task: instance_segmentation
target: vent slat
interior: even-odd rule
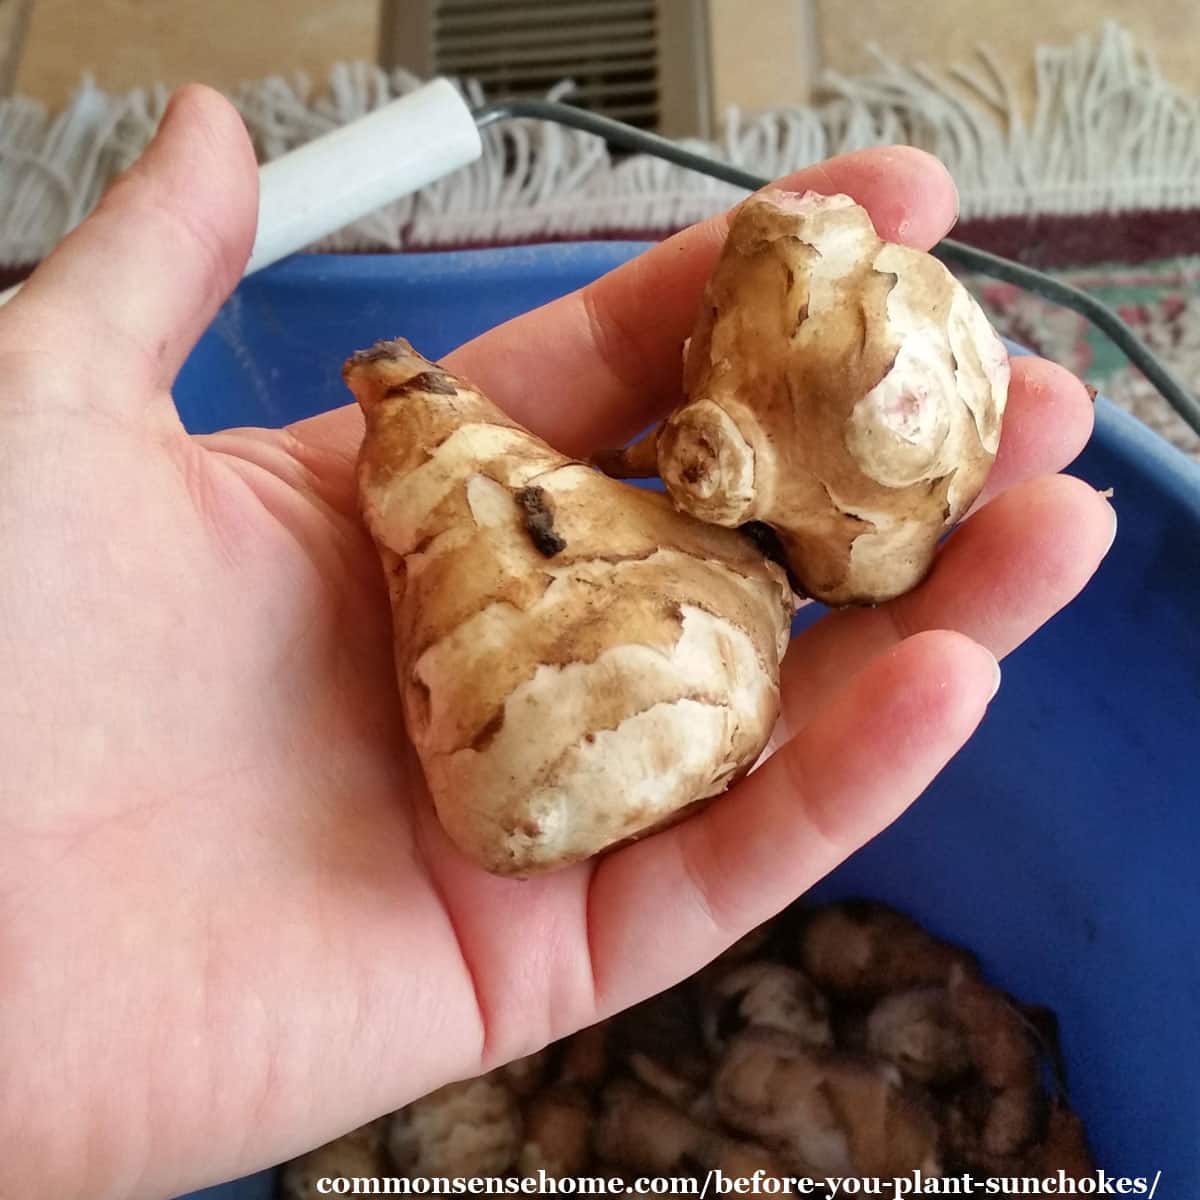
[[[442,29],[474,29],[481,33],[494,28],[538,27],[546,24],[548,14],[545,5],[525,5],[505,11],[483,10],[478,12],[438,10],[435,24]],[[615,0],[610,4],[598,4],[593,0],[566,0],[561,4],[554,7],[553,17],[554,22],[559,25],[564,21],[585,20],[594,21],[614,19],[639,18],[652,21],[656,18],[655,6],[640,0]]]
[[[653,21],[604,24],[581,24],[567,27],[555,26],[536,30],[496,29],[483,34],[473,30],[435,31],[435,45],[444,52],[501,49],[511,46],[551,46],[593,40],[607,44],[654,44],[655,26]]]
[[[473,73],[471,77],[487,87],[493,84],[511,85],[518,80],[523,87],[546,90],[568,77],[576,84],[576,90],[571,93],[570,102],[574,103],[595,84],[604,83],[610,80],[626,80],[632,86],[633,94],[658,90],[657,72],[644,71],[636,75],[626,70],[594,70],[576,67],[565,75],[559,64],[550,64],[544,67],[524,68],[497,67]]]
[[[576,103],[582,98],[617,96],[646,95],[657,96],[657,73],[649,73],[640,79],[618,82],[599,81],[594,83],[583,81],[577,81],[577,87],[568,98],[569,102]]]
[[[639,43],[633,45],[593,46],[583,49],[561,47],[517,47],[487,51],[463,51],[437,55],[439,70],[454,73],[467,73],[490,66],[515,66],[524,64],[554,62],[565,65],[575,63],[597,65],[603,63],[615,65],[626,63],[654,63],[657,57],[655,47]]]
[[[557,8],[588,9],[597,13],[620,10],[637,9],[652,12],[657,6],[657,0],[426,0],[432,7],[433,15],[438,19],[447,17],[491,19],[513,14],[539,14],[544,20],[548,12]]]

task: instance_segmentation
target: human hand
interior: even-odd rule
[[[1010,651],[1081,589],[1111,543],[1113,510],[1086,484],[1054,476],[1089,435],[1092,410],[1081,384],[1042,360],[1017,361],[1002,449],[983,506],[947,544],[931,577],[915,592],[882,608],[831,615],[795,640],[785,667],[786,738],[766,764],[696,818],[603,858],[524,883],[487,876],[457,855],[436,824],[403,731],[391,659],[390,614],[374,551],[357,518],[352,464],[362,426],[356,409],[345,408],[288,428],[187,437],[169,400],[173,375],[241,273],[253,236],[257,175],[237,114],[215,94],[195,87],[178,95],[151,149],[0,315],[0,1054],[1,1195],[91,1199],[165,1195],[281,1160],[434,1088],[524,1053],[670,985],[781,908],[899,814],[970,735],[990,700],[994,655]],[[479,382],[512,415],[570,453],[620,443],[674,401],[681,344],[724,231],[720,219],[681,234],[586,289],[495,330],[451,355],[447,365]],[[883,236],[929,247],[954,220],[954,191],[941,167],[915,151],[852,154],[797,174],[786,185],[848,192],[870,209]]]

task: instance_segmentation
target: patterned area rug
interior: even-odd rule
[[[1137,370],[1129,365],[1119,351],[1081,316],[1016,287],[977,276],[964,276],[964,280],[983,304],[994,324],[1006,336],[1067,367],[1200,463],[1200,438],[1167,404]],[[1200,258],[1166,260],[1133,266],[1120,264],[1056,270],[1050,273],[1092,294],[1114,307],[1194,394],[1200,387]]]

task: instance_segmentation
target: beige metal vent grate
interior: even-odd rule
[[[575,83],[570,102],[629,123],[673,135],[706,134],[709,122],[706,0],[385,0],[381,54],[384,66],[403,66],[419,74],[443,74],[477,80],[492,98],[540,96],[565,79]]]
[[[659,122],[659,96],[657,72],[657,18],[655,0],[558,0],[554,3],[538,3],[534,0],[438,0],[434,7],[433,52],[438,72],[476,78],[492,96],[541,95],[565,77],[575,81],[572,102],[636,125],[655,129]]]

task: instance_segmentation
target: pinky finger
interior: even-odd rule
[[[913,636],[867,666],[761,768],[697,817],[602,861],[593,879],[589,901],[591,946],[599,1009],[612,1012],[675,982],[791,902],[902,813],[965,742],[980,721],[998,682],[998,667],[990,653],[963,635],[937,630]]]

